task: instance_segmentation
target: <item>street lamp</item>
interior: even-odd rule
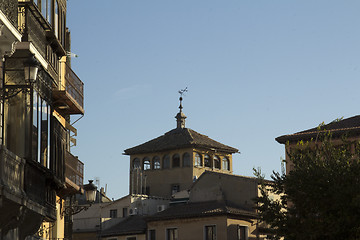
[[[29,83],[33,83],[36,81],[37,75],[39,69],[39,65],[37,60],[35,59],[34,55],[32,55],[24,61],[24,65],[25,81]]]
[[[95,202],[96,197],[96,193],[97,187],[93,184],[93,180],[88,180],[89,182],[88,184],[84,185],[85,194],[86,198],[86,201],[91,204]]]
[[[84,185],[83,187],[85,191],[85,194],[87,205],[79,205],[76,203],[72,203],[70,200],[70,204],[68,206],[64,206],[64,209],[61,213],[62,216],[67,215],[69,216],[74,215],[84,210],[87,210],[95,201],[96,197],[97,187],[93,184],[93,180],[89,180],[88,179],[89,183]]]

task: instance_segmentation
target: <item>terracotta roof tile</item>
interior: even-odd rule
[[[276,138],[276,140],[280,143],[285,144],[287,141],[294,142],[302,140],[309,140],[312,138],[316,138],[317,135],[326,131],[331,131],[333,135],[333,137],[338,137],[345,134],[352,134],[356,135],[360,134],[360,115],[359,115],[352,117],[338,121],[334,121],[328,124],[326,124],[323,128],[326,130],[320,131],[319,132],[317,127],[302,131],[292,134],[284,135]]]
[[[146,232],[146,225],[145,216],[135,215],[134,216],[130,216],[125,219],[119,223],[103,231],[102,230],[101,236],[106,237],[113,236],[126,235],[137,234],[141,234]]]
[[[152,221],[172,219],[201,217],[217,215],[226,215],[230,214],[253,218],[256,218],[257,216],[254,210],[244,208],[239,206],[235,206],[229,203],[225,203],[224,201],[209,201],[207,202],[197,202],[182,204],[171,206],[167,209],[163,211],[153,215],[147,218],[148,221]]]
[[[209,149],[214,149],[225,152],[232,153],[238,152],[238,149],[225,145],[214,140],[208,137],[188,128],[181,128],[179,129],[174,129],[157,138],[151,140],[142,144],[125,150],[124,153],[127,155],[145,153],[159,152],[181,148],[192,147],[197,147]]]

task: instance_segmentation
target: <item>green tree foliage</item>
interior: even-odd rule
[[[282,237],[286,240],[305,240],[360,239],[360,143],[347,141],[344,137],[340,143],[334,144],[329,133],[321,134],[317,141],[300,142],[288,152],[289,158],[293,165],[292,171],[288,174],[273,172],[272,181],[266,181],[259,170],[254,170],[255,174],[259,179],[261,195],[256,200],[261,221],[267,223],[274,232],[273,240]],[[274,194],[281,198],[273,198]]]

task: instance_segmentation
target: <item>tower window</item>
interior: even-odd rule
[[[160,162],[160,158],[157,156],[156,155],[153,159],[154,169],[160,169],[161,167]]]
[[[180,167],[180,158],[179,154],[174,154],[176,155],[173,155],[172,163],[172,167],[175,168],[176,167]]]
[[[220,158],[218,156],[214,156],[214,168],[219,169],[221,168]]]
[[[202,166],[203,165],[202,162],[202,156],[198,153],[196,153],[195,156],[195,166]]]
[[[169,155],[165,155],[163,159],[163,169],[167,169],[170,168],[170,156]]]
[[[190,165],[190,161],[191,163],[190,158],[190,154],[186,152],[186,153],[183,154],[183,167],[189,167]]]
[[[229,163],[229,159],[227,157],[223,157],[222,160],[222,169],[224,170],[228,170],[229,171],[230,170],[229,166],[230,164]]]
[[[151,169],[151,165],[150,160],[148,157],[145,157],[143,161],[143,169],[146,170],[150,170]]]
[[[133,169],[139,169],[140,167],[140,159],[139,158],[135,158],[133,161]]]
[[[204,166],[207,167],[211,167],[212,166],[210,157],[207,153],[204,157]]]

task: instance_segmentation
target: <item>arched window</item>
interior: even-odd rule
[[[163,159],[163,169],[167,169],[170,168],[170,156],[169,155],[165,155]]]
[[[146,170],[150,170],[151,169],[151,165],[150,160],[148,157],[145,157],[143,160],[143,169]]]
[[[160,158],[157,156],[156,155],[153,159],[154,169],[160,169],[161,167],[160,162]]]
[[[133,161],[133,169],[140,169],[141,168],[140,165],[140,159],[139,158],[135,158]]]
[[[183,167],[188,167],[192,164],[189,163],[191,162],[190,159],[190,154],[186,152],[186,153],[183,154]]]
[[[224,170],[228,170],[229,172],[230,168],[229,159],[227,157],[223,157],[222,160],[222,169]]]
[[[207,167],[211,167],[211,160],[209,155],[207,154],[205,154],[204,159],[204,166]]]
[[[173,168],[178,167],[180,167],[180,155],[178,154],[174,154],[172,160],[172,166]]]
[[[214,162],[214,168],[219,169],[221,168],[221,164],[220,159],[218,156],[214,156],[214,160],[213,158]]]
[[[203,165],[202,162],[202,157],[199,153],[195,153],[195,166],[202,166]]]

